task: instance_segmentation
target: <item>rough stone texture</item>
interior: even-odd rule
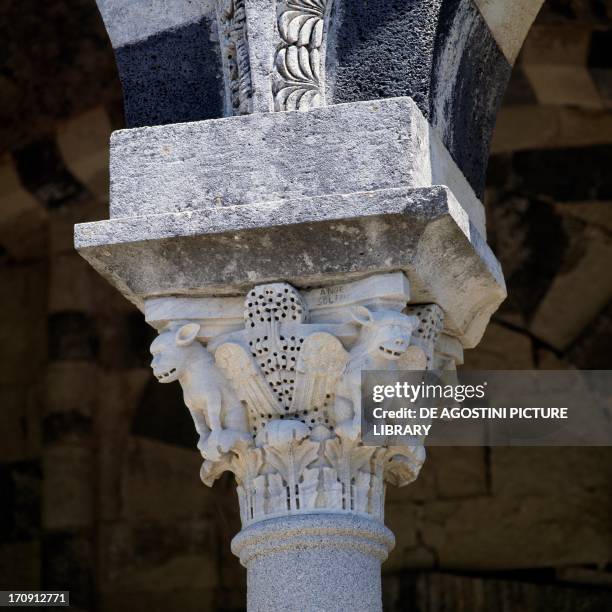
[[[194,445],[190,450],[179,448],[169,444],[134,436],[128,442],[122,466],[120,488],[122,517],[129,522],[150,521],[194,520],[203,516],[213,514],[215,506],[214,493],[210,488],[200,486],[198,475],[202,460]],[[157,503],[151,504],[150,499],[155,499]]]
[[[0,426],[0,462],[4,463],[31,460],[39,455],[41,443],[41,424],[40,405],[36,390],[30,388],[26,385],[0,385]]]
[[[368,612],[381,611],[380,563],[385,559],[394,542],[391,532],[379,522],[355,516],[351,517],[328,514],[314,514],[310,516],[290,517],[265,521],[244,529],[232,542],[232,549],[241,559],[242,564],[247,567],[248,609],[253,612],[284,611],[302,610],[306,612],[339,612],[347,609]]]
[[[543,0],[519,0],[509,3],[504,0],[474,0],[490,29],[494,37],[510,64],[513,64],[532,24],[543,3]]]
[[[288,278],[297,286],[323,285],[378,272],[404,271],[412,284],[414,303],[437,303],[446,311],[448,331],[461,338],[465,346],[473,346],[480,338],[490,316],[505,296],[503,280],[495,258],[452,195],[442,188],[409,191],[396,190],[303,200],[264,206],[238,206],[220,211],[200,211],[120,220],[77,226],[77,248],[89,262],[130,300],[141,306],[143,298],[172,294],[230,294],[247,290],[254,284]],[[280,244],[292,244],[288,259],[278,259],[277,250]],[[200,265],[202,249],[207,251],[207,268]]]
[[[188,0],[156,0],[152,1],[142,0],[96,0],[97,7],[101,14],[114,48],[119,48],[140,41],[145,40],[161,32],[177,29],[189,24],[198,22],[202,17],[212,12],[214,5],[214,0],[205,0],[195,3]]]
[[[0,273],[0,281],[2,285],[2,299],[0,303],[0,362],[2,366],[0,373],[0,384],[6,385],[17,384],[30,384],[33,376],[37,375],[43,366],[46,357],[45,316],[45,298],[47,287],[47,279],[45,267],[39,263],[5,266]],[[23,367],[23,363],[29,363],[28,369]]]
[[[214,29],[209,19],[203,18],[199,21],[170,31],[159,33],[149,38],[115,50],[123,90],[127,125],[135,127],[207,119],[221,116],[223,107],[222,83],[217,71],[220,61],[218,45],[212,40]],[[159,87],[160,82],[164,83],[164,88]]]
[[[495,114],[515,54],[535,10],[520,4],[511,10],[491,2],[480,2],[482,15],[471,0],[439,0],[433,3],[376,1],[365,4],[335,0],[332,10],[326,69],[329,83],[327,97],[331,103],[376,99],[406,95],[412,96],[426,116],[431,115],[446,144],[478,195],[482,194],[485,162]],[[219,51],[213,5],[176,0],[159,10],[147,3],[100,0],[99,5],[114,45],[124,90],[128,126],[196,120],[221,116],[227,108],[219,75],[223,63]],[[270,7],[251,1],[247,13],[247,29],[252,33],[251,68],[256,109],[270,109],[270,74],[278,38],[266,18]],[[456,135],[447,129],[446,115],[460,128]],[[162,21],[156,14],[162,11],[173,16]],[[446,70],[432,70],[442,65]]]
[[[381,0],[365,3],[340,1],[335,2],[335,12],[332,16],[332,32],[329,55],[330,70],[329,81],[329,99],[335,103],[410,95],[427,117],[430,109],[430,83],[437,21],[441,0],[423,3],[412,0],[395,0],[391,2]],[[411,53],[414,48],[419,48],[419,54]]]
[[[414,98],[424,115],[430,119],[456,162],[478,196],[482,195],[489,140],[493,130],[495,114],[510,73],[510,64],[499,48],[488,26],[472,0],[423,2],[398,0],[391,2],[381,0],[365,3],[337,0],[336,15],[332,17],[332,31],[328,60],[329,100],[335,103],[408,95]]]
[[[494,322],[492,322],[488,327],[477,351],[467,351],[464,365],[464,369],[481,370],[532,369],[534,366],[532,341],[527,335]]]
[[[116,131],[111,138],[111,218],[117,218],[260,203],[279,200],[288,201],[307,196],[321,196],[404,187],[447,186],[469,214],[471,220],[484,236],[483,207],[435,134],[410,97],[340,105],[301,112],[256,114],[213,121]]]
[[[193,2],[186,0],[174,0],[170,3],[116,0],[99,0],[97,3],[113,45],[122,85],[127,126],[132,127],[208,119],[223,116],[223,82],[220,76],[221,59],[213,1]]]
[[[430,121],[440,135],[444,144],[478,196],[482,198],[485,182],[485,168],[489,153],[489,145],[495,124],[496,114],[512,69],[494,41],[490,31],[472,2],[451,2],[444,5],[440,18],[440,27],[438,31],[438,46],[434,62]]]

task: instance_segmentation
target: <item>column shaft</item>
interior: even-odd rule
[[[232,541],[232,550],[247,568],[248,599],[247,604],[248,612],[381,612],[381,566],[395,542],[393,534],[381,523],[372,519],[355,515],[324,513],[314,513],[309,515],[290,516],[262,521],[243,529]]]

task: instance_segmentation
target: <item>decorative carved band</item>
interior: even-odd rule
[[[442,326],[442,311],[435,305],[411,307],[404,313],[405,302],[396,304],[398,309],[350,305],[336,311],[335,321],[311,322],[305,298],[293,287],[285,282],[256,286],[245,299],[243,328],[210,339],[207,349],[201,341],[201,323],[176,320],[168,323],[151,346],[153,371],[160,382],[179,381],[200,438],[197,446],[205,459],[201,471],[202,480],[210,486],[225,470],[235,473],[243,525],[271,516],[318,510],[363,513],[383,520],[385,481],[402,486],[416,479],[425,456],[423,446],[365,447],[360,443],[361,375],[362,370],[420,370],[432,367],[434,348]],[[352,321],[354,332],[348,336],[346,320]]]
[[[266,5],[249,0],[217,0],[217,13],[220,43],[227,95],[232,115],[238,115],[261,111],[305,110],[324,105],[325,49],[328,16],[333,0],[275,0]]]
[[[282,41],[276,53],[274,68],[273,90],[275,111],[307,109],[324,105],[324,39],[326,32],[325,22],[331,0],[278,0],[278,30]]]
[[[252,94],[251,71],[249,57],[249,49],[246,28],[246,13],[245,0],[219,0],[217,7],[218,20],[220,25],[220,38],[222,58],[226,74],[226,81],[233,114],[238,115],[248,114],[252,112]]]

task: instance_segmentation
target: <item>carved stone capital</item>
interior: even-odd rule
[[[257,285],[245,296],[239,319],[236,298],[210,298],[199,304],[177,298],[161,298],[151,305],[149,315],[161,332],[151,346],[153,371],[160,382],[179,381],[200,438],[198,445],[204,459],[201,471],[202,481],[209,486],[225,471],[232,471],[236,478],[243,526],[265,518],[316,511],[348,512],[383,519],[385,482],[403,486],[416,478],[426,455],[422,446],[366,447],[360,441],[361,371],[369,370],[431,369],[436,362],[436,347],[443,328],[443,311],[435,305],[406,306],[409,300],[408,283],[402,273],[395,273],[337,286],[301,292],[286,282]]]

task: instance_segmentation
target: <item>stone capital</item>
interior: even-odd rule
[[[364,447],[360,441],[361,411],[361,374],[363,370],[431,369],[437,365],[461,359],[461,343],[444,334],[444,312],[435,304],[410,305],[409,283],[402,273],[373,276],[364,280],[301,292],[286,282],[255,285],[244,298],[156,298],[146,305],[147,318],[160,332],[151,347],[153,372],[162,384],[178,380],[200,437],[198,445],[204,460],[201,471],[202,481],[210,486],[225,470],[235,474],[243,526],[273,517],[324,512],[357,514],[383,521],[385,482],[402,486],[416,479],[425,456],[422,440],[403,447]]]

